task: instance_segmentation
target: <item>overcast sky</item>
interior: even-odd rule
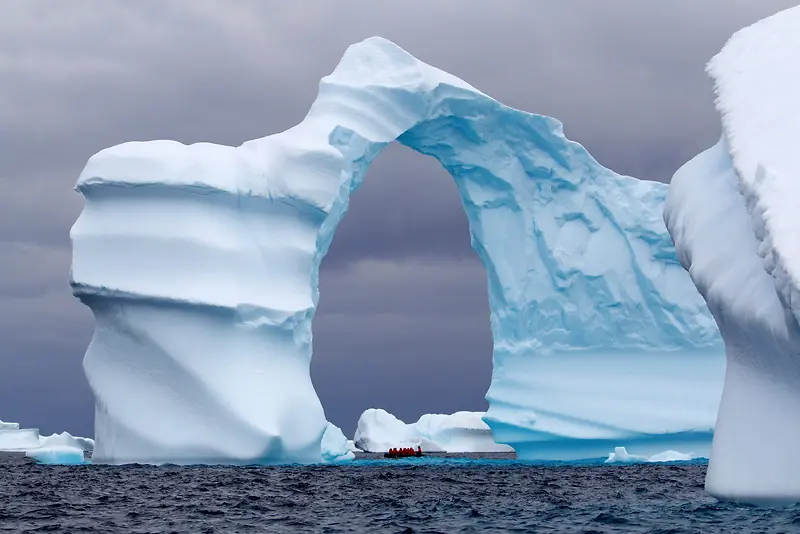
[[[4,0],[0,3],[0,402],[0,418],[51,432],[64,430],[83,435],[93,434],[93,401],[80,364],[93,329],[91,313],[72,296],[68,285],[70,257],[69,230],[83,206],[72,186],[88,157],[102,148],[129,140],[175,139],[186,143],[208,141],[232,145],[286,129],[301,120],[316,95],[318,79],[332,71],[347,45],[377,34],[392,40],[421,59],[454,74],[510,106],[562,119],[567,136],[583,144],[605,167],[644,179],[667,181],[679,166],[718,139],[720,128],[704,66],[735,30],[798,3],[790,0],[502,0],[487,2],[452,0],[298,2],[227,0],[78,1]],[[362,410],[380,406],[409,421],[424,413],[483,409],[491,372],[491,346],[485,276],[470,246],[466,219],[452,180],[433,160],[394,144],[377,159],[356,195],[322,266],[312,376],[329,418],[351,435]]]

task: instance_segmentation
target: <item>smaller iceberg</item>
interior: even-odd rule
[[[39,448],[31,449],[26,451],[26,456],[35,459],[39,464],[56,465],[80,465],[90,463],[85,457],[84,451],[79,448],[67,446],[44,446]]]
[[[90,463],[86,458],[86,452],[91,452],[94,448],[94,440],[89,438],[76,437],[67,432],[39,437],[39,447],[26,450],[26,456],[35,459],[39,464],[58,465],[78,465]]]
[[[322,463],[337,463],[354,459],[354,454],[351,446],[352,442],[346,438],[341,429],[328,421],[321,443]]]
[[[94,451],[94,439],[73,436],[67,432],[45,436],[40,436],[38,429],[21,429],[18,423],[9,423],[0,421],[0,451],[9,452],[24,452],[26,456],[34,459],[40,464],[67,465],[76,465],[87,463],[84,453]]]
[[[355,446],[362,450],[370,452],[384,452],[393,447],[420,447],[427,452],[470,453],[515,452],[510,446],[496,443],[489,427],[483,420],[484,413],[463,411],[452,414],[425,414],[415,423],[407,424],[384,410],[371,408],[365,411],[359,419],[354,438]]]
[[[40,439],[38,429],[20,429],[19,424],[0,421],[0,451],[8,452],[21,451],[40,446]]]
[[[63,433],[46,436],[40,436],[40,447],[69,447],[79,449],[82,451],[90,452],[94,450],[95,443],[93,439],[73,436],[67,432],[61,432]]]
[[[19,425],[18,423],[14,423],[4,422],[0,419],[0,431],[9,430],[19,430]]]
[[[646,456],[633,455],[628,453],[625,447],[615,447],[614,452],[610,453],[608,458],[604,463],[608,464],[617,463],[653,463],[679,461],[689,461],[700,457],[671,450],[665,451],[648,457]]]

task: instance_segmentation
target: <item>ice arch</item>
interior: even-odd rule
[[[395,140],[439,160],[455,179],[469,222],[473,246],[486,267],[494,342],[493,371],[487,418],[497,440],[512,445],[523,458],[576,458],[602,456],[619,444],[638,455],[676,448],[701,452],[710,440],[722,376],[721,346],[715,324],[677,258],[660,216],[667,186],[618,175],[599,165],[581,146],[566,139],[557,120],[508,108],[455,77],[423,63],[383,38],[372,38],[350,47],[333,73],[321,80],[318,98],[303,121],[287,131],[233,147],[160,141],[121,144],[92,156],[76,185],[86,198],[85,208],[73,229],[73,292],[95,312],[96,330],[83,364],[96,398],[96,462],[318,462],[326,419],[309,377],[312,320],[318,299],[318,268],[366,168],[385,145]]]

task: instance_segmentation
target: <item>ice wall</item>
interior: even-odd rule
[[[660,216],[667,186],[618,175],[598,164],[582,146],[566,139],[557,120],[508,108],[455,77],[422,63],[389,41],[373,37],[350,47],[333,73],[321,80],[318,97],[302,122],[287,131],[233,147],[160,141],[127,143],[101,151],[89,160],[76,185],[87,201],[73,229],[72,291],[95,313],[96,329],[83,364],[96,400],[96,462],[253,463],[320,461],[326,419],[309,377],[312,321],[319,297],[318,271],[353,191],[360,185],[368,166],[386,144],[396,140],[439,160],[455,179],[469,221],[472,243],[486,269],[494,346],[494,367],[486,419],[497,441],[512,445],[523,458],[601,457],[621,442],[634,454],[708,447],[725,363],[717,330],[704,304],[678,262]]]
[[[727,355],[727,370],[706,483],[707,490],[715,497],[768,504],[800,500],[800,456],[796,451],[800,438],[800,328],[797,323],[800,316],[800,163],[796,152],[800,138],[800,8],[792,8],[737,32],[707,67],[717,86],[717,107],[722,115],[723,135],[719,143],[684,165],[672,178],[664,218],[677,247],[678,256],[710,308],[724,339]]]

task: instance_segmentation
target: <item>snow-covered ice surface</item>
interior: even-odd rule
[[[484,413],[463,411],[452,414],[425,414],[415,423],[407,424],[384,410],[371,408],[365,411],[359,419],[354,437],[355,444],[359,449],[370,452],[384,452],[393,447],[420,447],[427,452],[469,453],[492,452],[513,452],[512,448],[507,445],[495,443],[490,427],[482,420]]]
[[[723,350],[715,323],[677,258],[661,217],[667,186],[619,175],[599,165],[581,145],[565,139],[560,121],[506,107],[457,78],[421,62],[384,38],[371,38],[350,47],[332,74],[322,79],[317,100],[301,123],[287,131],[231,147],[202,143],[188,146],[172,141],[131,142],[103,150],[91,158],[76,183],[86,206],[70,232],[73,242],[72,285],[75,294],[93,311],[97,325],[83,364],[96,400],[96,462],[249,463],[319,462],[327,421],[309,377],[312,322],[319,297],[318,270],[352,194],[383,147],[395,140],[439,160],[455,179],[469,222],[472,243],[486,270],[494,341],[493,372],[485,418],[497,441],[512,445],[522,459],[598,458],[622,442],[635,454],[709,447],[724,370]]]
[[[792,8],[737,32],[709,64],[708,71],[716,85],[718,109],[722,115],[723,135],[719,143],[684,165],[673,177],[665,209],[665,220],[677,248],[678,256],[711,309],[726,344],[727,368],[706,483],[707,490],[717,498],[766,503],[800,500],[800,455],[796,449],[800,440],[800,327],[800,160],[797,156],[800,135],[800,8]]]

